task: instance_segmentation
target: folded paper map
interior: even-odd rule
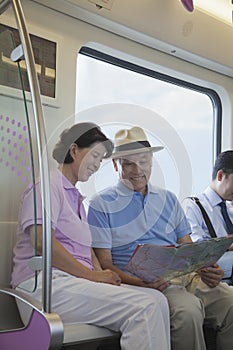
[[[144,281],[149,283],[159,279],[169,280],[176,277],[192,272],[204,267],[210,266],[218,260],[225,252],[233,242],[233,237],[229,236],[227,237],[215,238],[198,242],[183,244],[176,247],[166,246],[160,246],[152,244],[146,244],[138,245],[126,267],[127,270],[140,278]]]

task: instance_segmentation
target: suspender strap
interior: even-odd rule
[[[217,237],[216,233],[212,224],[206,211],[202,205],[197,197],[188,197],[192,200],[195,201],[195,202],[198,206],[200,209],[209,232],[210,236],[213,238]]]

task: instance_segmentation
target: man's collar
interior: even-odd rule
[[[132,195],[134,191],[125,185],[123,181],[119,180],[116,187],[117,187],[117,191],[119,195],[124,196],[132,196]],[[158,193],[158,189],[154,186],[152,184],[148,183],[147,186],[148,190],[147,193]]]
[[[208,186],[204,192],[204,194],[213,207],[218,205],[222,200],[220,196],[209,186]]]

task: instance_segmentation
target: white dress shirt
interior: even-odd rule
[[[226,225],[221,212],[221,208],[218,204],[223,201],[218,195],[211,187],[207,187],[207,189],[200,195],[198,197],[202,205],[206,211],[213,226],[217,237],[222,237],[227,236]],[[183,205],[186,215],[191,227],[191,239],[194,241],[198,241],[211,238],[206,224],[202,215],[201,211],[196,203],[192,200],[187,198],[184,201]],[[218,261],[218,263],[224,272],[224,279],[231,278],[232,274],[233,260],[233,251],[229,251],[224,254]],[[231,221],[233,221],[233,206],[230,202],[226,202],[227,210]]]
[[[206,211],[213,226],[215,230],[217,237],[222,237],[227,236],[226,225],[222,215],[220,206],[218,205],[222,200],[218,195],[211,187],[207,187],[207,189],[200,195],[198,197],[201,203]],[[191,237],[193,241],[196,241],[211,238],[201,212],[199,208],[195,202],[190,199],[184,201],[184,209],[188,220],[191,226],[192,232]],[[233,206],[230,202],[226,202],[228,214],[233,223]]]

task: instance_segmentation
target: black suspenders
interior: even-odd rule
[[[189,198],[194,201],[195,201],[195,202],[198,206],[200,209],[202,214],[207,227],[211,237],[213,238],[217,237],[216,233],[212,224],[206,211],[202,205],[197,197],[187,197]]]

